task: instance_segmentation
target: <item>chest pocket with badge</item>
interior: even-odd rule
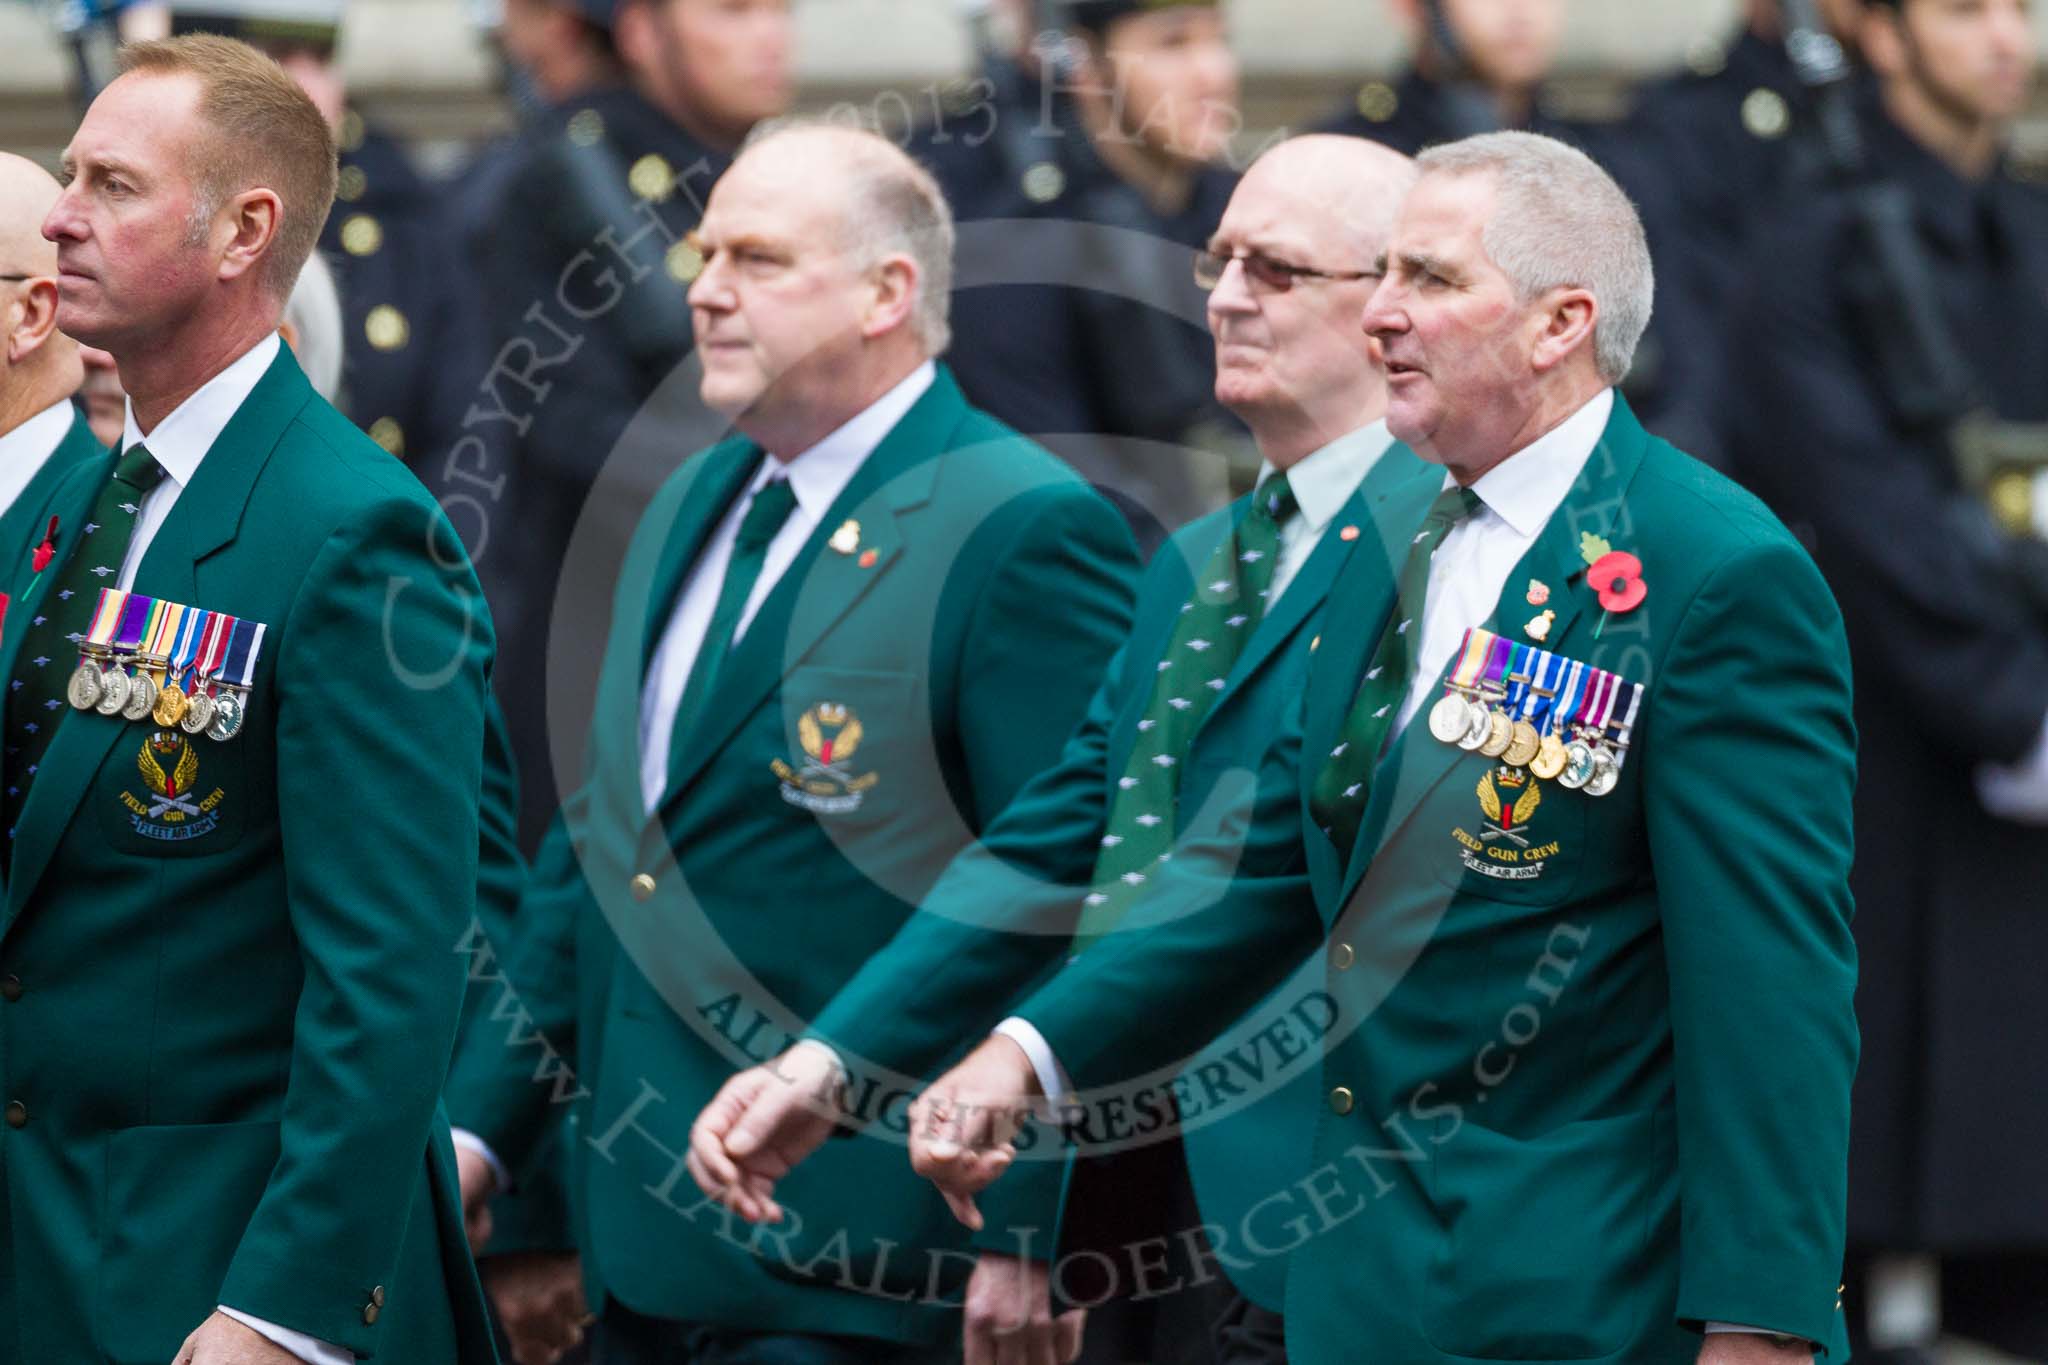
[[[94,791],[103,833],[117,850],[154,856],[191,856],[217,852],[238,840],[245,826],[248,795],[241,745],[235,744],[249,713],[251,689],[266,630],[265,624],[111,588],[101,590],[66,695],[72,707],[134,722],[116,742]]]
[[[903,791],[916,789],[923,771],[936,761],[933,753],[918,754],[912,737],[929,734],[930,723],[920,716],[916,727],[910,723],[911,676],[904,673],[813,667],[794,671],[781,688],[787,738],[795,742],[768,765],[782,801],[825,820],[867,823],[903,809]]]
[[[1610,795],[1618,785],[1641,702],[1643,685],[1535,646],[1517,643],[1476,627],[1468,630],[1441,698],[1429,710],[1431,736],[1489,762],[1464,764],[1445,786],[1451,801],[1469,801],[1449,834],[1455,846],[1439,863],[1443,881],[1470,895],[1551,904],[1570,896],[1583,855],[1588,800]]]

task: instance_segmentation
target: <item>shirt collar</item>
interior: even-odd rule
[[[283,343],[274,331],[213,377],[157,424],[155,430],[144,436],[136,420],[132,400],[128,405],[120,449],[124,451],[139,443],[144,444],[172,482],[181,487],[189,483],[207,452],[274,362]]]
[[[1612,416],[1615,391],[1610,387],[1602,390],[1558,426],[1500,462],[1472,485],[1485,507],[1522,537],[1533,539],[1556,513],[1594,451]],[[1447,474],[1445,488],[1455,481]]]
[[[23,471],[23,486],[66,438],[74,419],[75,410],[67,397],[43,410],[0,437],[0,469],[18,469]]]
[[[1288,483],[1295,496],[1302,521],[1310,531],[1319,533],[1339,512],[1383,454],[1392,446],[1393,439],[1383,419],[1343,435],[1300,460],[1287,471]],[[1271,464],[1262,463],[1258,481],[1261,486],[1276,472]]]
[[[786,474],[799,507],[813,523],[821,522],[833,503],[865,461],[931,386],[936,377],[936,364],[928,360],[862,412],[787,463],[773,457],[764,460],[749,489],[755,493],[779,474]]]

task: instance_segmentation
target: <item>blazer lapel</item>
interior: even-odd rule
[[[289,424],[314,394],[287,347],[281,353],[223,430],[151,542],[137,570],[132,591],[146,596],[167,598],[190,605],[196,593],[195,563],[234,540],[254,484]],[[120,718],[66,710],[22,811],[14,843],[3,934],[27,901],[85,793],[128,723]],[[105,474],[89,483],[87,505],[96,498]]]
[[[1591,534],[1612,540],[1629,534],[1625,494],[1641,462],[1648,437],[1618,392],[1610,421],[1575,484],[1509,576],[1484,629],[1527,643],[1524,625],[1537,612],[1525,600],[1526,585],[1532,577],[1553,585],[1550,607],[1557,615],[1542,647],[1568,655],[1574,629],[1594,594],[1583,584],[1587,565],[1581,551],[1581,536]],[[1397,834],[1424,798],[1449,775],[1468,751],[1429,736],[1420,711],[1394,740],[1375,773],[1372,792],[1335,906],[1340,907],[1358,883],[1376,852]],[[1438,693],[1452,665],[1447,663],[1430,695]]]
[[[941,366],[933,383],[862,464],[774,587],[728,659],[688,734],[685,760],[674,770],[660,809],[665,821],[684,790],[777,687],[897,564],[905,538],[903,522],[929,501],[937,472],[935,457],[947,449],[968,408],[949,372]],[[862,523],[858,554],[824,553],[827,541],[849,517]]]

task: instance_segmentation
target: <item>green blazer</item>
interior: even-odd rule
[[[0,1090],[26,1107],[22,1124],[0,1130],[0,1355],[16,1360],[162,1362],[221,1303],[377,1360],[487,1362],[494,1358],[479,1290],[468,1261],[440,1092],[464,987],[457,945],[475,903],[479,764],[492,631],[472,574],[439,510],[413,477],[314,393],[286,350],[226,427],[143,557],[134,590],[267,623],[245,730],[228,743],[198,738],[161,761],[197,760],[191,780],[218,819],[193,838],[148,837],[132,807],[154,727],[66,708],[19,822],[0,914],[0,971],[19,985],[0,1006]],[[76,536],[112,465],[106,456],[77,467],[52,496],[65,539]],[[50,572],[10,616],[0,652],[7,668],[73,666],[18,658],[22,626],[56,577]],[[0,547],[8,575],[25,580],[27,544]]]
[[[914,1082],[856,1097],[883,1130],[835,1144],[784,1182],[790,1223],[752,1235],[698,1195],[681,1162],[693,1118],[734,1070],[773,1057],[904,922],[948,862],[1050,763],[1127,626],[1136,553],[1115,511],[1048,454],[968,405],[945,370],[868,458],[755,617],[677,753],[668,790],[650,819],[639,787],[638,718],[648,663],[701,546],[764,458],[755,444],[735,438],[689,459],[653,500],[623,566],[600,684],[589,774],[542,846],[507,965],[524,1009],[519,1043],[500,1025],[466,1037],[450,1081],[451,1111],[520,1174],[553,1117],[568,1108],[582,1120],[571,1163],[571,1200],[594,1304],[611,1295],[643,1314],[736,1326],[938,1342],[958,1333],[957,1313],[923,1300],[956,1292],[971,1265],[962,1230],[904,1159],[902,1136]],[[535,1037],[576,1062],[572,1080],[551,1068]]]
[[[41,543],[43,531],[48,527],[49,504],[57,489],[78,465],[95,459],[105,450],[94,436],[82,413],[75,412],[66,435],[13,502],[0,515],[0,546],[13,545],[18,538],[26,544],[29,553]],[[12,575],[0,580],[0,591],[13,593],[18,583],[26,583],[26,575]]]
[[[1356,1358],[1363,1342],[1383,1362],[1544,1361],[1691,1362],[1705,1320],[1802,1335],[1844,1355],[1837,1290],[1843,1235],[1848,1095],[1857,1052],[1847,880],[1855,743],[1842,621],[1812,562],[1750,495],[1643,431],[1621,400],[1579,483],[1511,576],[1488,627],[1523,640],[1531,578],[1552,588],[1549,647],[1648,685],[1621,784],[1604,799],[1545,783],[1523,826],[1541,872],[1512,880],[1470,870],[1463,859],[1495,764],[1408,726],[1382,757],[1356,847],[1344,866],[1307,814],[1309,789],[1336,739],[1394,595],[1392,582],[1362,582],[1328,611],[1357,629],[1328,635],[1305,692],[1303,754],[1261,783],[1261,800],[1281,800],[1291,780],[1317,914],[1255,917],[1190,914],[1059,976],[1025,1007],[1080,1085],[1124,1074],[1213,1029],[1208,1021],[1319,942],[1327,948],[1327,984],[1354,1026],[1332,1032],[1322,1063],[1327,1097],[1307,1162],[1273,1171],[1271,1194],[1299,1231],[1285,1302],[1291,1356],[1310,1365]],[[1579,549],[1585,532],[1639,555],[1650,592],[1643,606],[1604,625]],[[1174,861],[1185,882],[1216,875],[1198,854]]]
[[[1152,560],[1139,589],[1135,623],[1056,765],[1035,779],[932,889],[919,914],[820,1014],[812,1032],[840,1050],[856,1074],[870,1067],[919,1075],[986,1032],[1014,1000],[1062,959],[1157,673],[1199,570],[1245,510],[1241,502],[1182,528]],[[1176,798],[1181,817],[1231,804],[1235,783],[1294,718],[1333,584],[1369,560],[1383,578],[1389,550],[1376,530],[1376,513],[1411,504],[1418,484],[1433,491],[1438,472],[1397,444],[1378,459],[1252,638],[1194,739]],[[1246,1103],[1222,1106],[1206,1119],[1192,1112],[1182,1136],[1204,1220],[1234,1228],[1264,1190],[1256,1178],[1274,1148],[1306,1150],[1320,1093],[1313,1063]],[[1079,1143],[1140,1140],[1169,1126],[1155,1115],[1021,1133],[1022,1160],[982,1201],[990,1224],[975,1240],[988,1249],[1049,1257],[1063,1180]],[[1277,1311],[1284,1287],[1285,1256],[1240,1256],[1229,1250],[1220,1264],[1245,1294]],[[1262,888],[1266,878],[1294,872],[1294,895],[1305,894],[1297,857],[1289,867],[1239,866],[1232,893]],[[1273,814],[1290,840],[1297,822],[1290,807]],[[1218,1050],[1248,1045],[1239,1026],[1228,1031]],[[1261,1006],[1244,1017],[1263,1024],[1270,1009]],[[1179,1085],[1194,1088],[1203,1059]],[[1133,1237],[1151,1236],[1159,1229],[1132,1227]]]

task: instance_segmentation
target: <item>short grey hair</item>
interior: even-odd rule
[[[940,356],[951,346],[950,311],[957,231],[952,210],[935,178],[893,142],[878,133],[837,122],[801,117],[770,120],[758,126],[745,142],[743,152],[752,152],[777,138],[823,132],[837,134],[846,139],[855,198],[846,206],[845,220],[852,235],[848,250],[863,268],[898,254],[907,256],[918,266],[918,291],[910,323],[929,356]]]
[[[1421,175],[1492,174],[1498,199],[1481,241],[1487,254],[1510,280],[1525,303],[1558,286],[1591,291],[1599,309],[1592,343],[1599,373],[1608,383],[1618,383],[1628,372],[1653,310],[1654,274],[1646,237],[1637,210],[1613,178],[1586,154],[1550,137],[1523,132],[1497,132],[1474,136],[1427,150],[1416,159]]]

